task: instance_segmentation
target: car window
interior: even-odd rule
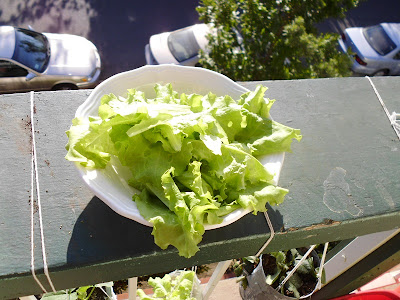
[[[11,62],[3,60],[0,60],[0,77],[23,77],[27,76],[28,72],[27,70]]]
[[[40,73],[42,73],[46,69],[49,59],[50,51],[49,44],[47,38],[43,34],[28,30],[19,28],[16,28],[16,43],[14,53],[12,59]]]
[[[197,55],[200,49],[200,47],[197,42],[193,32],[191,29],[185,29],[183,30],[176,31],[170,34],[168,38],[168,46],[172,54],[178,62],[181,62],[189,59]]]
[[[382,56],[387,54],[396,48],[395,44],[390,38],[387,34],[384,29],[381,25],[377,25],[377,26],[366,27],[363,31],[365,37],[368,42],[375,51]]]

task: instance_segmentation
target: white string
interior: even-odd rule
[[[190,295],[191,299],[193,297],[193,293],[194,291],[193,286],[194,288],[194,282],[197,278],[197,266],[192,266],[192,272],[194,272],[194,276],[192,282],[192,289]]]
[[[319,268],[319,271],[317,275],[318,281],[315,286],[314,290],[307,295],[300,297],[300,299],[308,298],[315,293],[315,291],[320,289],[321,285],[323,268],[324,268],[326,255],[329,243],[330,242],[326,242],[324,248]],[[278,292],[281,288],[294,273],[301,265],[304,261],[309,255],[316,246],[317,245],[312,245],[302,258],[280,284],[276,289]],[[272,240],[275,234],[275,232],[273,228],[272,223],[268,215],[267,210],[264,214],[266,220],[271,233],[269,238],[266,242],[261,248],[256,255],[256,257],[259,257]]]
[[[301,259],[294,267],[276,289],[277,290],[279,291],[281,288],[294,273],[300,266],[303,262],[308,256],[315,247],[317,245],[311,245],[309,249],[304,255]]]
[[[33,153],[34,149],[33,146],[33,142],[31,150],[32,151],[31,168],[31,272],[34,279],[38,284],[44,293],[47,293],[47,291],[43,286],[37,277],[35,272],[34,253],[34,157]]]
[[[315,292],[321,288],[322,279],[323,267],[324,269],[326,255],[329,243],[330,242],[326,242],[324,248],[323,254],[321,258],[320,266],[319,267],[319,271],[317,275],[318,280],[313,291],[312,291],[308,294],[300,297],[300,299],[304,299],[309,297],[313,295]]]
[[[115,298],[111,296],[100,286],[98,286],[101,291],[109,298],[107,299],[113,299]]]
[[[377,97],[387,116],[396,134],[400,141],[400,131],[399,126],[396,122],[396,113],[393,113],[393,115],[390,114],[384,102],[372,81],[370,77],[368,76],[366,76],[366,77],[369,81]],[[394,114],[394,118],[393,120],[393,116]]]
[[[400,123],[398,123],[398,120],[400,120],[400,114],[395,112],[395,111],[391,114],[390,118],[392,125],[393,126],[394,126],[396,131],[399,132],[400,132]]]
[[[328,248],[329,242],[326,242],[324,248],[323,254],[321,258],[321,262],[319,271],[318,275],[319,281],[318,285],[318,289],[320,289],[322,282],[322,276],[323,270],[325,263],[326,256]]]
[[[275,234],[272,224],[272,223],[268,215],[267,211],[265,211],[264,214],[266,220],[270,230],[270,236],[269,238],[257,253],[256,256],[257,257],[259,257],[261,254],[272,240]]]
[[[44,268],[44,272],[53,292],[56,292],[52,281],[49,274],[47,262],[47,258],[45,249],[45,245],[42,214],[40,196],[40,191],[38,173],[37,163],[36,148],[35,138],[34,117],[34,92],[30,92],[31,112],[31,128],[32,150],[32,160],[31,193],[31,252],[31,271],[34,278],[41,288],[45,293],[47,292],[36,276],[35,272],[34,263],[34,224],[33,219],[34,212],[33,208],[34,204],[34,192],[33,194],[34,186],[34,178],[36,185],[37,203],[39,218],[39,222],[41,241],[43,262]]]

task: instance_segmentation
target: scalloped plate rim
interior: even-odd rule
[[[87,99],[76,110],[75,117],[87,117],[93,115],[93,111],[97,109],[102,95],[112,93],[122,97],[122,87],[116,88],[115,85],[120,84],[122,80],[132,79],[146,81],[142,77],[151,74],[162,77],[164,72],[173,72],[174,74],[185,73],[197,76],[211,76],[236,92],[242,94],[250,90],[240,85],[224,75],[213,71],[201,68],[172,65],[159,65],[153,66],[147,65],[142,67],[113,75],[94,88]],[[117,196],[106,192],[101,185],[101,180],[108,176],[104,170],[89,170],[85,168],[78,163],[75,164],[80,176],[95,195],[113,210],[120,215],[144,225],[152,227],[152,223],[144,219],[140,214],[134,201],[123,202],[113,197]],[[272,155],[263,157],[263,163],[267,168],[275,172],[274,182],[277,184],[284,159],[284,152]],[[218,224],[204,224],[205,230],[210,230],[226,226],[238,220],[252,211],[240,208],[225,216],[222,223]],[[134,88],[141,89],[141,85],[135,86],[134,82],[129,86],[124,86],[123,94],[130,88]],[[162,80],[149,81],[147,85],[154,85]],[[176,90],[173,83],[172,84],[174,90]],[[214,92],[211,88],[208,91]],[[165,78],[164,83],[168,82]],[[224,93],[229,95],[229,92]]]

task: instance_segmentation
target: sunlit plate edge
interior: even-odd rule
[[[234,99],[249,90],[241,86],[227,77],[218,73],[206,69],[191,67],[187,67],[172,65],[161,65],[157,66],[146,66],[130,71],[117,74],[104,81],[94,89],[84,103],[79,106],[74,116],[88,118],[86,117],[97,115],[97,109],[99,105],[101,96],[111,93],[122,96],[126,94],[126,90],[130,88],[135,88],[139,90],[153,87],[156,83],[160,83],[164,84],[170,82],[175,90],[179,92],[193,93],[196,88],[203,89],[197,93],[204,94],[210,91],[218,95],[231,95]],[[127,186],[126,182],[120,178],[119,182],[111,182],[109,178],[116,175],[111,173],[112,167],[102,170],[89,170],[77,163],[75,163],[81,177],[95,195],[117,213],[144,225],[152,227],[153,225],[141,216],[132,197],[136,190]],[[274,184],[278,184],[280,173],[284,159],[284,153],[279,153],[258,158],[263,164],[274,176]],[[205,224],[205,229],[208,230],[219,228],[230,224],[236,221],[252,211],[245,209],[239,209],[223,217],[223,223],[213,225]],[[184,90],[180,90],[176,88],[177,84],[183,84],[189,87],[194,85],[194,82],[202,87],[191,88]]]

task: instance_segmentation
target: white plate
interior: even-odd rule
[[[156,83],[164,84],[171,83],[174,90],[180,93],[190,93],[206,94],[211,91],[218,96],[229,95],[235,99],[249,90],[241,86],[225,76],[206,69],[194,67],[186,67],[174,65],[159,65],[157,66],[145,66],[134,70],[121,73],[113,76],[104,81],[95,88],[87,99],[77,110],[75,116],[85,118],[98,115],[98,108],[102,95],[111,93],[122,96],[126,95],[127,89],[134,88],[144,92],[149,99],[155,96],[154,87]],[[82,178],[94,193],[98,197],[118,214],[148,226],[153,225],[143,218],[132,199],[132,195],[138,192],[125,182],[129,177],[129,170],[121,166],[117,161],[111,163],[104,169],[88,170],[77,163],[76,165]],[[284,152],[273,155],[265,156],[259,159],[269,171],[275,174],[274,178],[275,184],[277,184],[284,158]],[[238,209],[224,217],[223,223],[213,225],[205,225],[206,230],[218,228],[232,223],[249,213],[249,210]]]

